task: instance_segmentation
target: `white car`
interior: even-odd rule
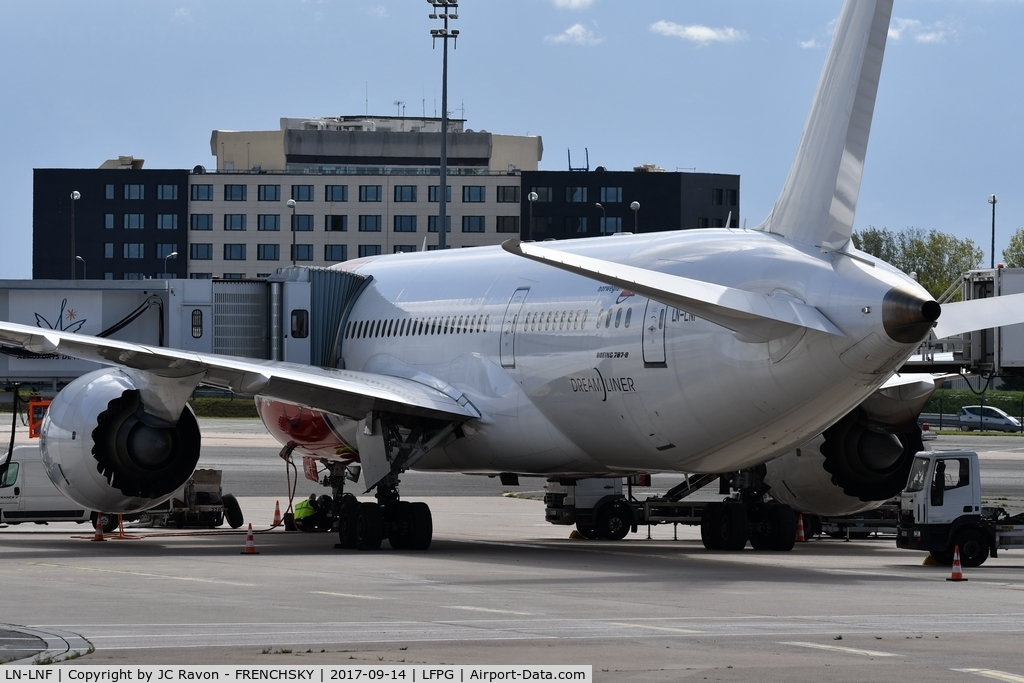
[[[1021,425],[1020,421],[995,407],[975,405],[962,407],[959,413],[959,429],[963,431],[984,430],[994,431],[1021,432]]]

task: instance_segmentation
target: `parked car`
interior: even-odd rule
[[[1000,409],[988,406],[963,406],[958,414],[959,424],[959,429],[963,431],[982,430],[1014,432],[1021,432],[1021,422],[1016,418],[1012,417]]]

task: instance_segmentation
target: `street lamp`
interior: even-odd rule
[[[600,209],[602,213],[602,219],[600,229],[600,233],[604,234],[606,230],[606,213],[605,209],[602,204],[598,202],[599,203],[595,203],[595,207]]]
[[[87,265],[85,259],[79,255],[75,256],[76,262],[83,262],[83,279],[87,279]]]
[[[76,258],[77,257],[75,245],[75,202],[80,199],[80,192],[76,190],[73,190],[70,195],[72,201],[71,208],[71,252],[73,257],[72,266],[71,279],[76,280],[77,263]]]
[[[638,212],[640,208],[640,203],[637,201],[632,201],[630,207],[634,213],[634,233],[638,233]]]
[[[291,254],[292,266],[296,266],[296,238],[295,211],[296,203],[294,199],[290,199],[286,202],[286,206],[291,209],[291,219],[292,241]]]
[[[992,226],[991,249],[991,259],[990,268],[995,268],[995,235],[996,225],[995,221],[996,211],[996,204],[998,200],[996,195],[993,194],[989,196],[988,201],[992,206]]]
[[[534,228],[533,221],[533,208],[534,202],[538,200],[538,195],[535,191],[531,191],[528,195],[529,207],[529,222],[527,239],[533,239],[533,232]]]
[[[447,135],[448,121],[447,98],[447,72],[448,54],[447,47],[449,38],[454,41],[456,49],[459,31],[455,29],[449,30],[448,21],[458,19],[458,0],[426,0],[432,7],[432,12],[429,16],[430,19],[442,19],[444,28],[431,29],[432,45],[436,45],[436,40],[441,39],[443,43],[442,100],[441,145],[439,161],[440,192],[439,201],[439,235],[438,250],[446,249],[446,234],[447,230],[446,209],[447,181]]]
[[[167,259],[171,258],[175,258],[179,255],[177,251],[174,251],[164,257],[164,273],[165,279],[171,279],[167,277],[168,273]]]

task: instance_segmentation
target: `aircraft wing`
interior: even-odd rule
[[[841,337],[846,336],[815,307],[785,299],[702,281],[551,249],[512,239],[501,244],[505,251],[636,293],[685,311],[732,330],[764,340],[785,336],[800,327],[814,330]]]
[[[43,354],[58,354],[151,373],[157,376],[182,380],[199,378],[191,383],[227,389],[239,394],[265,397],[298,404],[357,419],[363,419],[373,410],[460,421],[481,416],[460,392],[439,382],[432,386],[408,379],[376,374],[314,367],[301,364],[198,353],[51,330],[0,321],[0,343]]]

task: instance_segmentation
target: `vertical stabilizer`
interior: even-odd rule
[[[826,250],[839,249],[851,236],[878,84],[892,8],[892,0],[846,0],[833,39],[796,155],[785,185],[772,213],[760,229],[795,240],[815,244]]]

